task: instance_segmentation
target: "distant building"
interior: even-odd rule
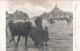
[[[54,8],[49,12],[48,13],[44,12],[44,13],[38,16],[33,17],[32,19],[36,19],[38,17],[43,17],[41,18],[49,20],[51,18],[55,20],[64,19],[64,20],[68,18],[71,19],[73,19],[73,13],[71,12],[64,12],[64,11],[59,9],[57,5],[57,3]]]
[[[54,11],[58,12],[59,11],[60,11],[57,5],[58,4],[56,4],[53,10]]]
[[[55,19],[60,18],[65,18],[63,17],[71,18],[72,20],[73,14],[70,12],[65,12],[59,9],[57,5],[57,3],[52,11],[51,9],[51,16],[52,14],[53,18],[57,18]]]

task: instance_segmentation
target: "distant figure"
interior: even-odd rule
[[[71,20],[69,18],[66,20],[67,24],[67,25],[71,24]]]
[[[60,18],[61,21],[64,19]]]
[[[50,24],[55,23],[51,17],[50,19]]]
[[[47,46],[47,42],[48,42],[50,38],[49,37],[48,28],[46,26],[44,31],[43,29],[43,35],[42,33],[43,37],[43,42],[45,42],[45,46]]]

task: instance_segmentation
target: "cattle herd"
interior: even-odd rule
[[[42,27],[42,18],[38,17],[34,22],[35,22],[36,27],[32,26],[32,24],[29,20],[24,22],[16,22],[16,24],[13,20],[9,20],[8,24],[10,32],[11,32],[11,35],[12,37],[9,42],[10,44],[13,40],[14,44],[14,46],[16,46],[17,47],[20,40],[21,36],[25,38],[25,45],[27,48],[27,44],[28,36],[31,38],[35,45],[36,46],[43,46],[45,43],[45,46],[47,46],[47,42],[48,42],[50,38],[49,39],[48,29],[46,25],[44,30]],[[17,36],[18,36],[17,42],[16,43],[14,37]]]

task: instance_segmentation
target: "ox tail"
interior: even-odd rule
[[[8,26],[6,26],[6,35],[8,38],[8,31],[7,33]]]
[[[9,25],[7,25],[6,28],[6,37],[10,36],[8,34],[8,29]],[[9,42],[10,43],[14,40],[12,39],[10,39]],[[10,30],[10,29],[9,28],[9,30]]]
[[[6,36],[8,36],[8,31],[9,23],[9,21],[7,25],[6,23]]]
[[[8,33],[9,21],[8,24],[6,27],[6,37],[10,36],[8,34]],[[14,40],[10,39],[9,42],[10,43]],[[9,30],[10,30],[10,29],[9,28]]]

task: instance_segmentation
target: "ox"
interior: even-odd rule
[[[17,47],[20,40],[21,35],[22,36],[25,37],[25,46],[27,46],[27,41],[29,33],[30,28],[30,24],[32,23],[28,22],[20,22],[14,23],[11,19],[8,23],[9,28],[12,36],[12,39],[8,42],[12,42],[12,40]],[[18,36],[18,39],[16,43],[15,42],[14,37],[17,36]]]

